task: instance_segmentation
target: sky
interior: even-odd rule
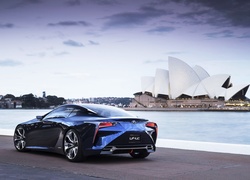
[[[53,95],[66,98],[115,97],[133,97],[134,93],[141,91],[141,76],[154,76],[157,68],[168,70],[168,56],[180,59],[191,66],[200,65],[211,75],[222,74],[230,74],[233,85],[250,84],[250,2],[245,0],[116,0],[0,0],[0,95],[12,94],[18,97],[22,95],[32,93],[37,96],[41,97],[44,90],[47,95]],[[249,91],[246,96],[250,97]]]

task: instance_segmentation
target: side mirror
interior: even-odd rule
[[[43,119],[43,116],[36,116],[36,119],[41,120]]]

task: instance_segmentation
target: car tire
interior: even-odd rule
[[[67,131],[64,137],[64,152],[67,159],[72,162],[78,162],[83,160],[82,143],[80,139],[79,135],[77,131],[73,129],[71,129]]]
[[[150,153],[149,153],[145,150],[139,150],[137,151],[133,151],[129,153],[133,158],[142,159],[147,157]]]
[[[18,126],[17,128],[16,126],[16,130],[15,128],[13,139],[14,145],[17,151],[23,152],[26,151],[26,139],[25,135],[26,136],[24,128],[22,126]]]

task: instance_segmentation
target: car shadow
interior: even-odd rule
[[[109,164],[116,163],[114,164],[121,163],[132,163],[137,162],[135,163],[143,162],[143,163],[152,161],[149,154],[149,157],[142,159],[137,158],[133,158],[128,154],[113,154],[111,155],[99,155],[89,156],[82,161],[77,163],[97,164]],[[59,154],[55,153],[40,151],[28,151],[26,152],[22,152],[21,153],[25,153],[25,155],[29,155],[27,154],[38,156],[46,156],[46,158],[56,158],[64,161],[69,162],[64,155]],[[73,161],[72,163],[74,163]]]
[[[133,158],[128,154],[115,154],[111,155],[102,155],[90,156],[86,158],[83,162],[85,163],[92,164],[109,164],[116,163],[114,164],[121,163],[135,163],[142,162],[144,163],[148,161],[148,162],[153,161],[150,159],[150,155],[148,158],[141,159],[137,158]]]

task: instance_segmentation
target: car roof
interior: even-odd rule
[[[105,117],[119,117],[117,116],[126,117],[135,117],[135,116],[124,110],[120,108],[108,105],[98,104],[91,104],[85,103],[83,104],[73,104],[73,106],[77,106],[82,107],[98,115]]]

